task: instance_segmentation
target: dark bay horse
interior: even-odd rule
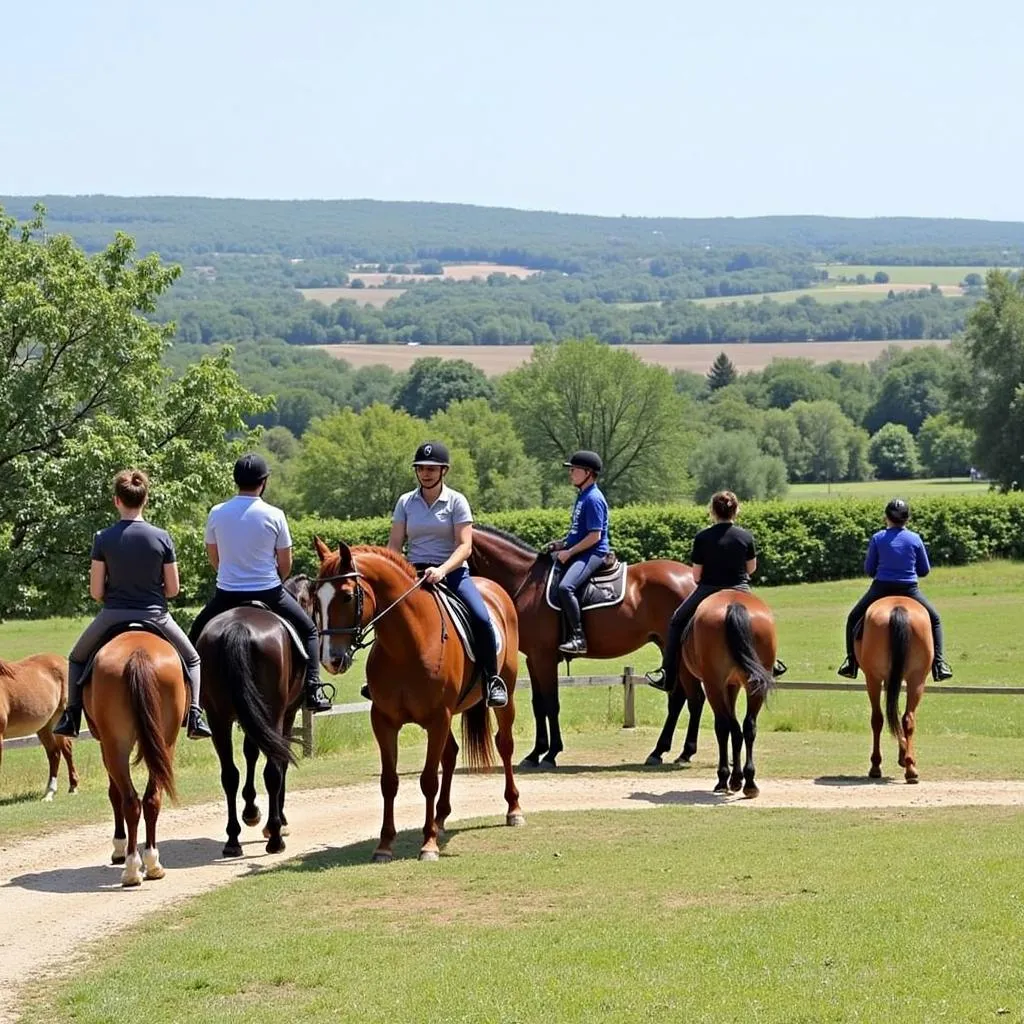
[[[439,858],[438,837],[451,810],[451,784],[459,748],[451,729],[453,715],[462,714],[463,739],[470,768],[489,768],[494,760],[488,713],[474,669],[436,595],[421,585],[414,568],[401,556],[383,547],[339,545],[337,553],[315,537],[320,569],[315,585],[323,640],[329,655],[321,660],[335,671],[347,669],[371,621],[376,635],[365,669],[372,701],[371,722],[381,755],[381,786],[384,808],[380,841],[372,860],[381,864],[392,859],[395,834],[394,803],[398,788],[398,735],[404,724],[415,723],[427,731],[427,751],[419,783],[426,802],[421,861]],[[497,725],[496,745],[503,764],[507,807],[506,824],[514,826],[525,824],[512,768],[515,682],[518,664],[518,624],[512,601],[500,588],[483,579],[479,589],[500,632],[499,671],[510,694],[506,707],[495,710]],[[443,774],[438,790],[438,766]]]
[[[566,656],[557,650],[560,639],[560,613],[548,606],[544,592],[552,560],[515,537],[492,527],[474,525],[470,571],[499,584],[513,599],[519,619],[521,642],[530,677],[536,729],[535,746],[522,762],[523,766],[555,767],[563,745],[559,722],[558,664]],[[601,659],[622,657],[653,641],[663,650],[671,615],[694,588],[690,567],[670,560],[652,560],[629,565],[627,591],[621,605],[584,611],[583,618],[588,644],[588,657]],[[668,717],[659,741],[646,763],[659,763],[671,744],[673,731],[688,694],[678,685],[670,695]],[[689,761],[696,748],[697,733],[704,700],[699,687],[691,688],[690,720],[681,761]]]
[[[919,777],[913,743],[916,724],[916,710],[923,696],[934,655],[933,638],[928,615],[919,603],[909,598],[896,596],[879,599],[870,605],[865,615],[862,635],[855,642],[856,659],[865,674],[872,711],[871,718],[873,741],[869,778],[881,778],[880,736],[883,720],[881,693],[884,684],[886,694],[885,721],[898,743],[898,764],[905,769],[906,783],[918,783]],[[900,689],[903,679],[907,682],[906,710],[901,719],[899,712]]]
[[[234,763],[232,724],[237,720],[244,734],[243,751],[248,769],[242,793],[245,802],[242,817],[246,825],[257,826],[261,816],[255,801],[254,771],[257,758],[261,752],[266,758],[263,776],[269,800],[265,832],[267,853],[284,851],[287,820],[283,812],[287,767],[296,761],[289,739],[293,722],[301,704],[304,666],[283,623],[268,609],[243,605],[215,616],[203,631],[196,645],[202,664],[203,681],[202,698],[221,768],[221,780],[227,803],[227,842],[222,852],[225,857],[242,856],[236,802],[240,775]]]
[[[773,667],[776,659],[777,641],[773,615],[764,602],[749,592],[734,590],[723,590],[709,596],[698,607],[683,645],[683,660],[686,671],[681,675],[688,699],[695,699],[701,682],[715,717],[715,729],[719,747],[718,781],[714,792],[738,791],[742,786],[745,797],[758,796],[753,755],[758,713],[774,683]],[[740,688],[747,691],[746,714],[741,729],[735,710]],[[741,747],[745,741],[746,759],[741,772],[740,763]],[[732,745],[732,770],[729,766],[729,741]]]
[[[2,763],[3,738],[13,739],[36,734],[47,755],[49,766],[48,782],[42,800],[51,802],[58,787],[58,774],[61,757],[66,761],[71,795],[77,793],[79,778],[74,765],[71,740],[67,737],[55,736],[52,732],[67,702],[67,658],[51,654],[39,654],[14,662],[0,660],[0,763]]]
[[[188,702],[187,688],[180,659],[174,648],[159,636],[143,631],[128,631],[113,638],[101,648],[94,659],[91,680],[83,692],[83,706],[91,733],[98,740],[109,779],[108,793],[115,820],[113,863],[125,863],[121,885],[133,888],[145,880],[163,879],[165,873],[159,859],[155,830],[164,792],[175,798],[173,759],[175,747]],[[141,803],[131,776],[129,758],[137,744],[135,764],[144,761],[150,775]],[[145,817],[146,843],[141,859],[136,845],[140,814]]]

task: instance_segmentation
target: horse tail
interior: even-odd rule
[[[155,786],[167,793],[172,800],[176,799],[176,793],[172,753],[163,736],[162,704],[156,668],[152,659],[145,650],[136,649],[129,655],[122,672],[122,677],[127,687],[138,736],[138,751],[134,762],[135,766],[144,761]]]
[[[462,713],[462,741],[467,767],[471,770],[489,769],[494,763],[495,749],[489,726],[489,713],[485,703],[482,699]]]
[[[901,733],[901,720],[899,712],[899,697],[910,640],[909,617],[905,608],[898,606],[890,611],[889,624],[890,654],[889,671],[885,682],[886,696],[886,719],[890,732],[898,739]]]
[[[756,652],[751,619],[747,609],[741,602],[732,602],[727,606],[724,623],[726,644],[733,659],[746,675],[748,680],[748,691],[766,697],[774,686],[774,676],[759,661]]]
[[[291,744],[276,728],[271,718],[271,713],[257,684],[256,669],[258,654],[257,645],[246,623],[236,621],[229,624],[213,646],[216,660],[215,672],[219,678],[226,681],[237,720],[246,735],[268,759],[297,763]]]

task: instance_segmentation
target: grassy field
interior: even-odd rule
[[[366,288],[335,287],[330,288],[298,289],[306,299],[319,302],[325,305],[332,305],[336,302],[342,300],[352,301],[362,305],[371,306],[379,308],[384,306],[387,302],[404,294],[407,289],[382,287]]]
[[[852,284],[829,283],[811,288],[733,296],[721,296],[695,299],[698,304],[715,306],[733,303],[759,302],[766,298],[778,303],[791,303],[807,296],[820,303],[830,304],[865,301],[880,302],[886,299],[890,291],[913,291],[929,285],[913,285],[893,283],[881,285],[871,284],[858,285]],[[962,289],[955,285],[941,285],[940,289],[947,296],[962,295]]]
[[[915,266],[820,264],[819,269],[827,270],[831,280],[836,281],[842,277],[853,279],[862,274],[871,280],[876,272],[882,271],[889,275],[891,284],[913,285],[919,287],[928,287],[933,283],[940,285],[960,285],[968,273],[976,273],[984,277],[990,268],[982,266]]]
[[[925,587],[943,614],[956,684],[1019,685],[1019,667],[1024,660],[1024,637],[1018,625],[1024,616],[1024,563],[994,562],[952,569],[936,569]],[[827,772],[866,772],[869,742],[867,698],[859,694],[778,692],[762,714],[759,743],[766,776],[805,778]],[[1019,712],[1021,697],[943,695],[925,699],[920,719],[920,760],[924,777],[1024,777],[1024,717]],[[561,690],[562,724],[566,739],[565,765],[600,765],[607,769],[635,771],[653,746],[664,717],[665,697],[649,688],[637,693],[637,730],[622,730],[622,686]],[[81,795],[71,800],[61,793],[54,804],[38,803],[46,775],[45,756],[37,747],[6,750],[0,775],[0,834],[7,837],[102,819],[108,814],[105,780],[96,743],[83,740],[75,749],[83,779]],[[832,680],[842,654],[842,625],[848,610],[863,590],[863,580],[761,589],[777,616],[781,655],[790,667],[787,680]],[[289,774],[289,788],[308,788],[374,779],[378,770],[376,747],[365,715],[347,715],[321,720],[316,730],[316,755]],[[39,623],[0,623],[0,655],[13,659],[38,650],[67,650],[83,622],[50,619]],[[182,799],[185,803],[220,799],[219,776],[211,746],[181,739],[176,762]],[[654,668],[660,656],[650,644],[627,658],[604,662],[584,660],[574,665],[574,675],[615,675],[627,663],[639,672]],[[524,754],[534,736],[528,688],[518,691],[517,749]],[[403,733],[401,770],[417,773],[422,752],[421,733],[412,728]],[[712,781],[714,754],[710,718],[706,718],[696,767]],[[338,701],[357,701],[364,660],[339,685]]]
[[[792,501],[817,500],[833,500],[839,498],[862,499],[876,498],[883,500],[896,496],[907,498],[941,497],[960,494],[979,496],[989,492],[989,482],[972,481],[968,478],[941,478],[937,479],[918,479],[902,481],[884,481],[876,480],[827,484],[823,483],[799,483],[790,485],[786,498]]]

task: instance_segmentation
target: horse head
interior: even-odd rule
[[[363,646],[362,637],[365,626],[374,616],[376,604],[372,589],[361,578],[350,548],[341,541],[336,552],[332,552],[328,545],[317,536],[312,541],[319,560],[319,572],[312,586],[314,618],[320,633],[320,656],[323,667],[333,674],[345,673],[351,666],[356,652]]]

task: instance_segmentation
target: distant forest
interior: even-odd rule
[[[820,302],[812,290],[828,273],[820,264],[1011,267],[1024,266],[1024,223],[906,218],[849,219],[802,216],[735,219],[610,218],[440,204],[355,201],[254,201],[161,197],[139,198],[50,196],[0,198],[0,206],[21,221],[30,218],[35,201],[45,205],[47,233],[67,232],[90,252],[104,248],[118,230],[132,235],[140,253],[155,251],[185,268],[180,280],[160,304],[155,318],[176,323],[180,339],[194,344],[276,338],[295,344],[334,342],[417,342],[421,344],[524,344],[591,336],[608,343],[940,338],[958,331],[982,288],[967,288],[964,295],[944,296],[936,287],[892,294],[877,301]],[[497,273],[482,282],[433,281],[413,284],[380,309],[345,300],[328,307],[304,299],[296,288],[346,285],[354,265],[421,265],[466,261],[522,265],[540,272],[522,281]],[[763,295],[803,289],[808,294],[777,303]],[[712,307],[693,299],[737,299]]]

